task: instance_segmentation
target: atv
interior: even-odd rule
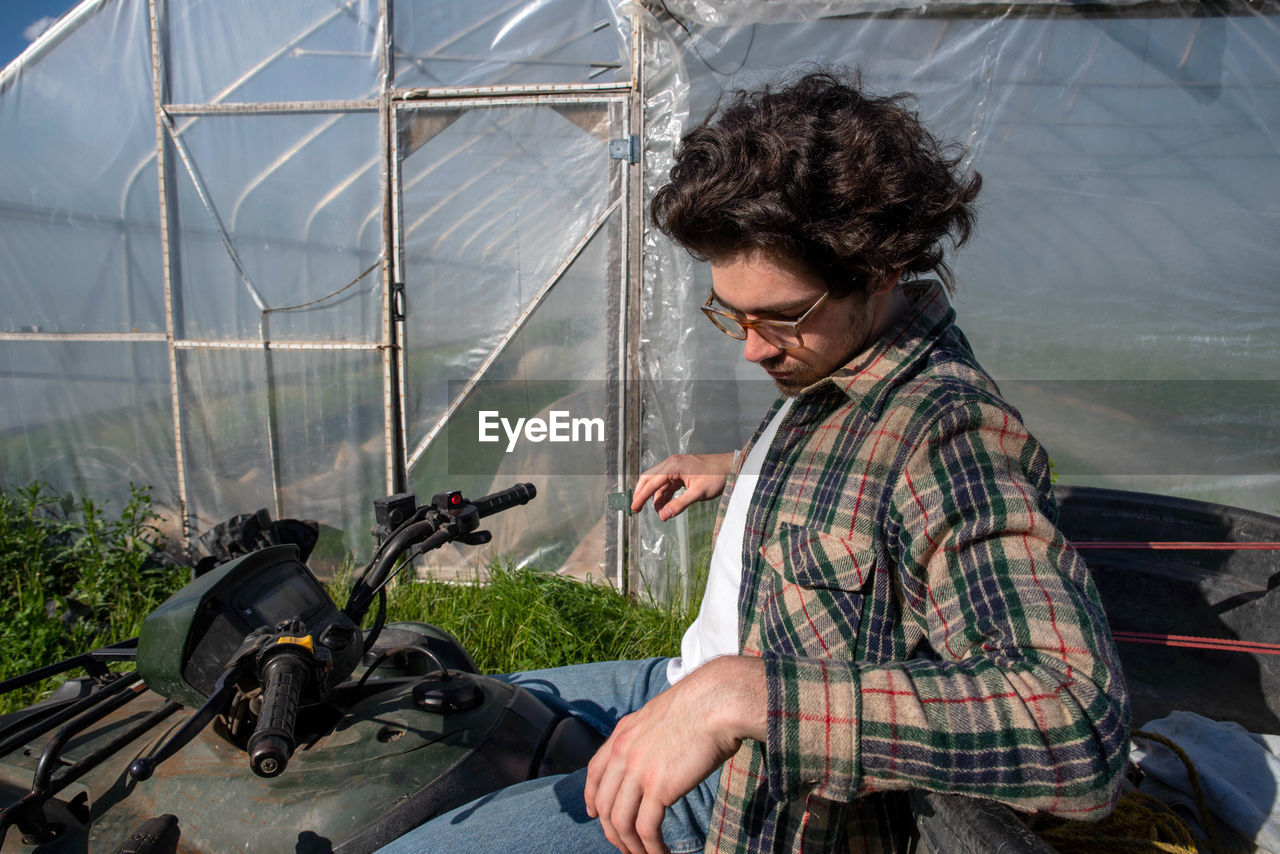
[[[215,566],[183,587],[146,618],[138,638],[108,646],[0,683],[2,693],[57,674],[79,671],[44,701],[0,718],[0,835],[4,851],[77,852],[371,852],[435,816],[514,782],[583,768],[604,737],[520,687],[481,674],[456,638],[428,623],[386,623],[386,585],[416,556],[452,541],[477,545],[490,539],[479,520],[533,499],[533,485],[520,484],[473,501],[456,492],[440,493],[423,506],[409,493],[375,501],[379,546],[340,610],[308,568],[297,545],[272,545]],[[376,603],[372,625],[361,628]]]

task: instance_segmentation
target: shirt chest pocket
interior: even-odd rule
[[[875,574],[876,552],[869,540],[832,534],[784,522],[760,549],[767,577],[761,585],[761,632],[767,648],[780,653],[833,658],[849,658],[856,647],[865,601]]]

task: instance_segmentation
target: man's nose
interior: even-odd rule
[[[764,339],[754,328],[748,328],[744,346],[744,357],[749,361],[755,363],[778,356],[785,351]]]

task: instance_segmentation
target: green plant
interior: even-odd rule
[[[678,654],[680,638],[697,610],[682,602],[638,603],[607,585],[579,581],[530,568],[514,568],[495,562],[490,568],[487,582],[464,585],[431,580],[396,586],[389,598],[388,619],[433,622],[458,637],[484,672],[493,673],[543,668],[595,661]]]
[[[51,491],[45,484],[35,483],[0,495],[0,582],[10,593],[0,598],[0,640],[6,653],[0,660],[0,679],[6,679],[90,649],[136,636],[145,615],[189,578],[189,569],[159,558],[164,541],[153,522],[149,490],[131,486],[131,496],[117,518],[106,515],[104,505]],[[44,683],[0,696],[0,712],[10,711],[34,700],[50,686]]]
[[[0,598],[0,639],[7,653],[0,661],[0,680],[85,651],[137,635],[147,614],[189,579],[189,569],[158,558],[163,544],[146,489],[135,488],[118,517],[110,517],[102,504],[58,494],[39,483],[0,494],[0,578],[11,594]],[[586,583],[538,570],[494,562],[484,583],[458,584],[434,581],[394,585],[389,596],[388,619],[433,622],[460,638],[483,672],[498,673],[595,661],[678,654],[681,636],[695,614],[705,576],[705,555],[695,574],[695,591],[666,603],[638,602],[607,585]],[[23,707],[51,687],[44,683],[0,696],[0,714]],[[345,602],[351,565],[328,584],[336,602]]]

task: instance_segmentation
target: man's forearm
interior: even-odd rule
[[[716,692],[716,701],[709,713],[714,716],[716,726],[736,739],[752,739],[763,742],[766,738],[767,724],[766,680],[764,662],[758,658],[738,655],[715,658],[698,670],[705,671],[703,678],[713,679],[719,686]],[[697,669],[689,678],[699,674]]]

